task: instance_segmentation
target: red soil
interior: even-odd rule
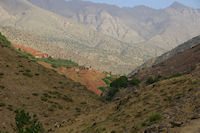
[[[39,61],[38,63],[46,67],[46,68],[53,69],[57,71],[62,74],[66,75],[69,78],[77,82],[79,82],[84,85],[90,90],[94,92],[98,95],[100,96],[101,94],[101,90],[97,89],[102,86],[106,86],[105,82],[102,79],[106,77],[107,75],[101,72],[97,71],[96,70],[84,67],[79,67],[67,68],[63,67],[57,68],[53,68],[50,64],[43,62]]]
[[[17,49],[20,49],[21,51],[26,52],[36,57],[37,58],[47,58],[51,56],[45,53],[43,53],[34,49],[29,47],[23,46],[16,44],[11,43],[13,44],[11,45]]]
[[[77,82],[80,82],[81,84],[86,86],[87,88],[95,93],[100,96],[101,94],[101,90],[97,89],[102,86],[107,86],[103,80],[101,80],[107,76],[106,74],[95,70],[90,68],[82,67],[64,68],[66,67],[55,68],[51,67],[51,65],[47,63],[39,61],[38,63],[42,65],[47,68],[56,70],[58,72],[65,75],[69,78]],[[31,54],[37,58],[48,58],[50,55],[43,53],[32,48],[26,47],[27,46],[23,46],[16,44],[12,44],[15,48],[20,49],[22,50],[20,51],[26,52]]]

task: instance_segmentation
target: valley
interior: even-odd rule
[[[131,7],[120,7],[113,5],[82,0],[0,0],[0,120],[0,133],[200,133],[200,28],[200,9],[189,7],[189,4],[180,4],[185,2],[174,2],[162,8],[156,9],[144,5]]]

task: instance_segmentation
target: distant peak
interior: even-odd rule
[[[177,2],[172,3],[169,7],[171,8],[178,9],[188,8],[188,7],[176,1]]]

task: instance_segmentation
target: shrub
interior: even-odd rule
[[[152,113],[148,118],[148,119],[143,122],[142,121],[142,126],[150,126],[159,122],[162,118],[162,116],[158,113]]]
[[[109,87],[102,86],[102,87],[97,88],[103,92],[106,91]]]
[[[0,40],[2,40],[4,44],[1,45],[6,46],[10,46],[11,42],[10,44],[10,40],[9,42],[5,36],[1,34],[1,31],[0,33]]]
[[[159,76],[154,79],[151,77],[148,78],[146,82],[147,85],[155,83],[159,81],[160,81],[161,76]]]
[[[16,129],[17,133],[44,133],[45,131],[42,125],[38,120],[36,115],[33,115],[33,118],[31,118],[30,114],[25,112],[24,110],[16,110],[15,113],[16,113],[15,117],[16,123]]]
[[[88,103],[84,101],[80,103],[84,105]]]
[[[33,75],[31,73],[25,72],[24,71],[23,75],[29,77],[33,77]]]
[[[80,108],[76,108],[74,109],[78,112],[81,112],[81,109]]]
[[[126,88],[128,84],[128,78],[125,76],[121,76],[121,77],[113,81],[110,85],[111,87],[120,88],[124,88],[122,87]]]
[[[172,78],[174,78],[182,76],[183,75],[178,73],[176,74],[175,74],[169,77],[169,79]]]
[[[0,107],[6,106],[6,104],[2,102],[0,103]]]
[[[73,102],[73,100],[66,95],[64,95],[63,97],[63,101],[64,100],[68,102]]]
[[[107,85],[107,86],[111,86],[109,85],[117,78],[114,78],[110,76],[111,77],[106,77],[102,79]]]
[[[33,96],[38,96],[40,94],[36,93],[32,93]]]
[[[119,88],[111,88],[108,93],[107,97],[106,98],[107,101],[111,101],[114,96],[119,90]]]
[[[140,83],[139,79],[135,78],[133,78],[130,82],[130,84],[134,86],[138,86],[139,82]]]

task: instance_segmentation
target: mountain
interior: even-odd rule
[[[156,46],[135,45],[122,41],[117,38],[112,37],[104,34],[89,27],[79,23],[74,20],[67,18],[40,8],[34,5],[26,0],[1,0],[0,5],[4,17],[0,18],[1,26],[1,32],[7,36],[13,43],[20,44],[31,47],[35,49],[46,53],[52,56],[59,58],[71,59],[77,62],[81,65],[90,66],[98,70],[105,71],[116,73],[121,73],[125,74],[131,71],[132,69],[141,64],[146,60],[161,54],[163,50]]]
[[[183,5],[177,2],[175,2],[167,8],[158,10],[154,9],[144,6],[139,6],[132,8],[126,8],[128,7],[121,8],[111,5],[88,2],[83,1],[79,0],[73,0],[69,1],[61,0],[53,1],[55,0],[28,0],[32,3],[42,8],[61,15],[67,18],[71,18],[78,22],[88,26],[92,28],[97,31],[103,32],[103,33],[128,43],[132,43],[132,45],[144,45],[156,46],[161,48],[167,51],[173,48],[195,36],[199,35],[200,33],[198,28],[200,24],[200,13],[198,9],[194,9]]]
[[[196,36],[198,37],[195,37],[173,49],[172,50],[167,52],[160,56],[149,60],[140,66],[138,67],[128,75],[131,76],[135,74],[138,70],[145,68],[151,67],[163,62],[168,59],[184,51],[193,47],[194,47],[199,44],[200,40],[200,36]]]

